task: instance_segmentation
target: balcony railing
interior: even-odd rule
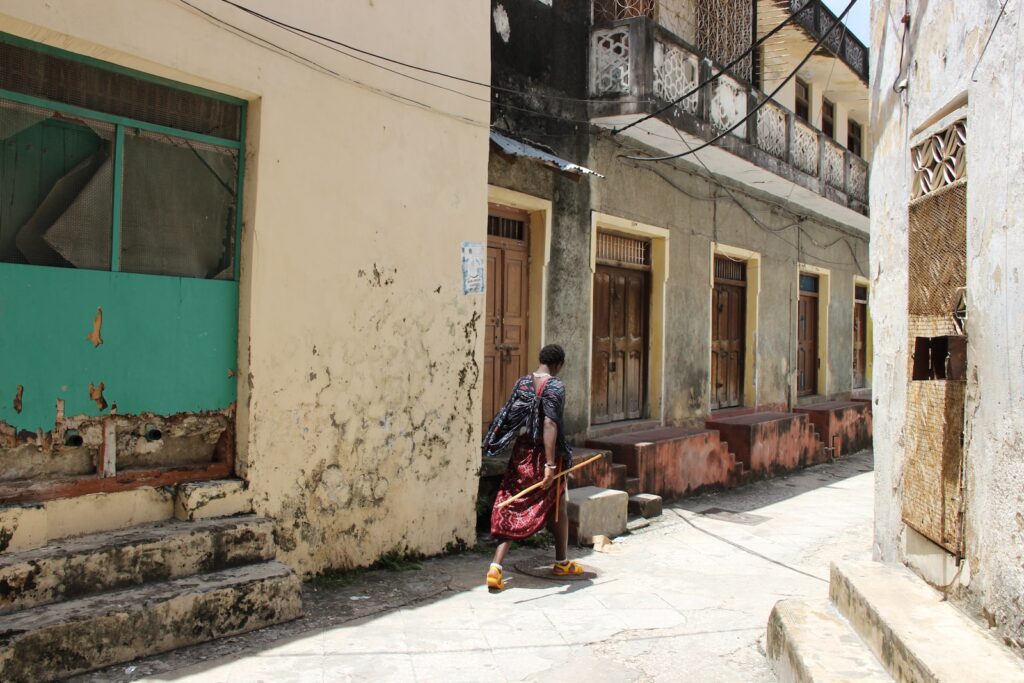
[[[592,31],[590,96],[606,100],[592,106],[594,117],[649,113],[680,97],[721,68],[699,54],[695,48],[649,19],[641,17],[616,21]],[[749,161],[811,189],[836,202],[867,213],[869,164],[795,116],[792,112],[770,99],[753,117],[734,129],[719,145]],[[764,93],[724,74],[712,84],[703,88],[660,116],[678,129],[709,139],[739,122],[766,97]]]
[[[848,65],[865,83],[869,83],[869,68],[868,49],[863,43],[847,30],[839,27],[826,38],[823,44],[836,56]],[[811,7],[800,13],[796,21],[817,39],[826,34],[838,21],[838,17],[820,0],[789,0],[791,10],[794,14],[811,3]]]

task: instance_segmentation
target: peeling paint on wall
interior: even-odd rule
[[[23,404],[24,389],[23,385],[17,385],[15,396],[13,402],[13,408],[18,415],[22,412]]]
[[[495,7],[493,14],[493,18],[495,30],[504,42],[508,43],[510,39],[511,28],[508,15],[503,5],[499,4]]]
[[[87,335],[86,339],[92,343],[94,347],[100,346],[103,342],[101,332],[103,317],[102,308],[98,307],[93,323],[92,331]]]

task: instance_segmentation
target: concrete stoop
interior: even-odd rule
[[[1024,663],[989,633],[906,568],[876,563],[845,562],[832,565],[829,604],[787,600],[777,603],[770,618],[767,635],[767,656],[780,681],[896,681],[900,683],[1024,683]]]
[[[778,602],[774,607],[769,618],[766,644],[767,655],[780,683],[892,683],[893,679],[883,668],[872,652],[828,600],[810,601],[789,599]]]
[[[159,522],[56,541],[37,549],[0,555],[0,681],[40,681],[56,679],[215,638],[232,635],[298,617],[301,612],[301,582],[290,568],[274,560],[273,523],[269,520],[246,514],[238,517]]]

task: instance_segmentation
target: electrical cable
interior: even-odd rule
[[[695,86],[689,91],[673,100],[659,109],[621,128],[613,130],[613,134],[619,134],[645,121],[655,117],[667,111],[711,83],[715,82],[729,70],[749,55],[766,40],[774,35],[790,23],[795,20],[798,15],[810,7],[812,3],[808,2],[798,10],[792,13],[783,21],[762,37],[754,41],[750,47],[726,65],[715,75]]]
[[[478,101],[490,103],[500,107],[522,112],[532,115],[557,120],[568,123],[571,123],[588,127],[586,133],[591,136],[608,137],[615,143],[620,146],[625,146],[619,141],[614,139],[614,132],[609,136],[609,132],[598,130],[599,131],[588,130],[593,127],[592,121],[575,119],[555,114],[548,113],[500,102],[494,102],[443,86],[416,78],[360,58],[329,46],[302,34],[307,33],[300,29],[296,28],[260,14],[254,11],[249,10],[229,0],[221,0],[225,3],[252,14],[263,20],[279,27],[289,32],[300,36],[314,43],[328,48],[357,60],[424,84],[439,88],[446,91],[465,96]],[[251,33],[198,7],[187,0],[178,0],[183,4],[202,14],[210,20],[228,28],[234,32],[248,36],[247,41],[256,44],[261,47],[265,47],[269,46],[281,52],[285,53],[294,59],[304,63],[309,66],[339,79],[359,86],[389,97],[395,99],[403,101],[471,123],[478,125],[487,125],[480,121],[475,121],[459,115],[441,111],[431,106],[414,99],[365,84],[355,79],[343,75],[313,60],[298,54],[271,41]],[[776,234],[792,227],[801,225],[808,217],[797,214],[800,218],[797,222],[778,228],[773,228],[764,224],[743,204],[736,197],[729,188],[716,178],[703,160],[698,157],[698,160],[708,173],[708,175],[698,174],[700,177],[725,191],[736,205],[740,207],[751,219],[756,225],[767,232],[771,233],[792,247],[792,243]],[[440,75],[449,76],[441,72],[435,72],[431,70],[406,64],[372,53],[367,53],[373,56],[405,66]],[[762,37],[761,41],[765,40],[785,25],[785,21],[770,32]],[[650,159],[627,156],[620,156],[619,159],[626,158],[639,161],[646,161]],[[646,130],[644,132],[650,135],[664,139],[672,139]],[[689,144],[678,132],[674,130],[673,132],[690,148]],[[312,34],[313,37],[322,39],[332,43],[336,43],[336,41]],[[519,94],[527,94],[510,89],[503,89],[504,91]],[[449,77],[459,80],[465,80],[468,82],[479,85],[482,84],[451,76]],[[575,98],[561,98],[568,100],[578,101],[582,102],[587,100],[579,100]],[[685,192],[684,193],[696,199],[704,199]],[[844,238],[840,238],[828,246],[832,246],[839,241],[844,240]],[[742,55],[733,62],[736,63],[746,55]],[[859,264],[854,253],[854,259],[859,270]],[[679,99],[683,99],[693,94],[691,92]],[[352,48],[359,52],[363,53],[367,52],[356,48]],[[670,182],[659,173],[663,180]],[[849,6],[843,15],[844,16],[849,10]],[[257,43],[252,40],[248,40],[250,38],[260,42]],[[717,198],[709,198],[713,202]],[[795,12],[790,18],[796,16]],[[708,83],[715,79],[709,79]],[[827,262],[824,258],[820,260]],[[823,39],[827,37],[827,32]],[[820,246],[816,242],[815,246]],[[675,187],[674,183],[669,183],[671,184]]]
[[[833,33],[853,7],[860,0],[850,0],[844,11],[840,14],[837,21],[818,40],[815,45],[794,69],[778,86],[741,119],[712,139],[686,152],[659,157],[628,157],[634,160],[641,161],[663,161],[688,156],[715,144],[751,118],[763,107],[778,94],[781,90],[811,58],[829,36]]]
[[[472,79],[409,63],[367,50],[355,46],[288,23],[257,11],[230,0],[220,1],[252,16],[324,46],[328,47],[325,43],[340,47],[365,56],[406,68],[494,91],[525,96],[587,104],[603,102],[603,100],[581,98],[543,93],[532,93],[494,85]],[[332,49],[349,57],[399,75],[409,76],[358,57],[342,50]],[[632,104],[650,104],[650,100],[635,100]],[[443,86],[427,81],[419,81],[439,88],[448,89]],[[467,93],[448,90],[470,97],[476,97]]]
[[[990,43],[998,27],[1007,7],[1009,0],[1004,0],[991,30],[986,41],[982,51],[972,71],[971,82],[977,82],[976,73],[986,53]]]
[[[900,94],[899,85],[903,71],[906,46],[906,40],[910,25],[911,18],[909,12],[909,0],[905,0],[905,13],[901,20],[903,27],[900,48],[900,59],[898,72],[891,88],[895,94]]]

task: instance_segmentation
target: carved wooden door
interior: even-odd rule
[[[798,305],[798,344],[797,355],[798,377],[798,396],[815,395],[818,390],[817,378],[819,361],[818,352],[818,278],[802,274]]]
[[[649,277],[646,271],[598,264],[594,279],[593,347],[591,389],[591,424],[600,424],[643,417],[645,408],[648,337],[647,313]]]
[[[483,429],[487,429],[492,419],[508,397],[517,379],[528,372],[529,361],[527,357],[528,327],[529,273],[527,215],[492,206],[488,226],[485,344],[484,370]]]
[[[743,401],[745,342],[745,298],[746,292],[745,263],[718,256],[715,262],[716,275],[712,301],[711,410],[741,406]]]

